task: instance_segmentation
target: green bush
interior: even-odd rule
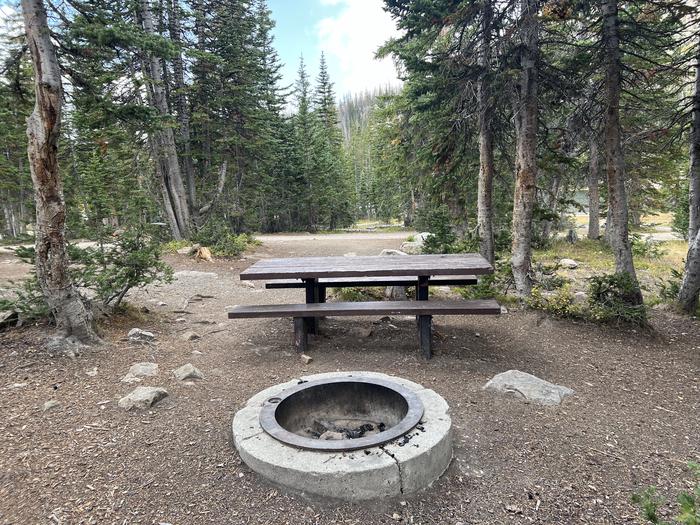
[[[236,257],[243,253],[248,247],[257,243],[252,235],[247,233],[237,234],[232,232],[228,226],[221,222],[210,222],[196,233],[192,240],[211,249],[212,255],[224,257]]]
[[[655,487],[650,487],[640,494],[635,494],[632,499],[633,503],[641,507],[643,517],[647,522],[657,525],[670,525],[673,523],[678,523],[684,525],[700,525],[700,464],[690,462],[688,466],[692,473],[695,479],[695,486],[692,493],[686,492],[681,492],[677,499],[680,508],[678,514],[673,517],[673,521],[666,521],[661,519],[658,514],[659,507],[666,504],[666,500],[658,494]]]
[[[646,325],[646,306],[635,304],[637,285],[628,273],[617,273],[594,276],[589,279],[588,302],[590,319],[599,322],[620,322],[638,325]]]
[[[641,326],[645,326],[647,321],[645,305],[634,305],[635,285],[629,274],[607,274],[590,277],[586,303],[577,303],[570,285],[567,283],[551,293],[546,293],[541,286],[534,287],[526,303],[529,307],[547,312],[558,317],[584,320],[601,323],[623,323]]]
[[[170,282],[173,270],[160,259],[161,251],[161,244],[143,227],[134,227],[117,232],[106,242],[102,242],[92,247],[83,248],[73,245],[68,245],[68,253],[70,261],[69,274],[74,283],[80,288],[89,291],[88,295],[96,298],[105,306],[118,307],[129,291],[159,281]],[[48,317],[50,313],[34,274],[32,277],[24,281],[19,289],[15,290],[16,297],[10,300],[0,300],[0,310],[17,310],[23,318],[29,320]],[[16,250],[16,255],[27,263],[35,264],[35,248],[22,248]]]
[[[630,235],[631,248],[633,255],[637,257],[643,257],[653,259],[658,259],[666,254],[666,250],[664,250],[661,243],[653,240],[649,237],[643,237],[636,233]]]
[[[494,266],[494,273],[479,277],[477,284],[461,287],[457,289],[461,296],[468,300],[473,299],[481,299],[496,298],[502,302],[507,302],[507,294],[509,289],[513,284],[512,269],[509,261],[498,259]]]
[[[452,220],[446,206],[441,206],[434,209],[422,209],[417,213],[415,223],[417,229],[431,233],[424,241],[424,244],[422,249],[423,253],[455,253],[455,246],[457,238],[453,231],[451,226]]]
[[[171,240],[162,244],[161,249],[162,247],[162,253],[167,254],[175,254],[179,250],[186,247],[191,246],[190,242],[186,240]]]

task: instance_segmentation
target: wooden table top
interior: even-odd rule
[[[258,261],[240,274],[241,280],[286,279],[294,278],[298,279],[332,277],[387,276],[483,275],[493,273],[493,268],[485,258],[478,254],[469,253],[467,254],[388,256],[342,256],[265,259]]]

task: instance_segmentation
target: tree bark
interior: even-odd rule
[[[34,110],[27,120],[28,154],[30,170],[35,192],[36,212],[36,277],[59,328],[64,330],[66,337],[72,337],[83,343],[91,343],[100,341],[94,331],[92,313],[87,303],[81,296],[68,275],[69,262],[66,249],[65,228],[66,210],[58,164],[58,144],[61,120],[62,89],[60,72],[55,49],[51,40],[46,13],[42,0],[21,0],[22,9],[28,46],[30,50],[34,72],[35,102]]]
[[[490,77],[491,63],[491,30],[493,11],[491,0],[485,0],[483,4],[481,28],[482,33],[479,63],[481,70],[477,85],[477,92],[479,108],[479,148],[480,164],[477,194],[477,225],[480,242],[480,254],[493,265],[495,258],[492,198],[493,191],[494,163],[492,117],[494,111]]]
[[[187,198],[187,194],[182,177],[173,130],[166,124],[161,126],[153,132],[152,146],[156,157],[156,162],[161,162],[163,183],[167,191],[163,191],[164,199],[168,199],[173,212],[175,223],[171,223],[171,230],[174,237],[180,239],[188,237],[191,231],[191,218]],[[163,80],[163,72],[159,59],[152,52],[146,51],[145,73],[150,86],[150,101],[161,117],[168,118],[170,114],[168,101]],[[148,0],[139,0],[139,13],[144,31],[151,36],[156,34],[152,13]],[[168,203],[164,203],[167,210]]]
[[[696,76],[693,100],[689,180],[690,192],[689,245],[684,274],[678,299],[681,306],[687,313],[695,313],[698,305],[698,295],[700,291],[700,43],[698,43],[696,58]]]
[[[193,160],[192,159],[190,129],[190,116],[185,91],[184,68],[181,48],[173,59],[173,76],[174,98],[178,119],[180,136],[179,140],[182,151],[182,165],[186,182],[188,203],[192,215],[196,215],[197,203]],[[177,46],[182,47],[181,29],[179,19],[179,4],[177,0],[169,0],[168,4],[169,12],[169,28],[171,39]]]
[[[531,264],[532,219],[536,195],[538,105],[537,100],[539,28],[537,17],[537,0],[521,0],[520,37],[522,46],[521,57],[521,67],[518,103],[516,109],[516,149],[515,184],[512,231],[513,235],[511,264],[517,293],[521,298],[529,295],[532,287]]]
[[[621,142],[620,112],[619,107],[622,77],[622,68],[619,35],[618,0],[603,0],[602,6],[603,14],[603,41],[605,57],[605,136],[605,154],[608,190],[608,211],[606,225],[609,241],[615,257],[616,273],[628,273],[635,283],[635,291],[632,301],[636,304],[642,304],[643,298],[637,281],[628,232],[628,208],[625,181],[624,159]]]
[[[596,133],[593,132],[590,138],[590,151],[588,181],[588,231],[587,236],[589,239],[596,240],[600,237],[600,196],[599,192],[600,166],[599,162],[600,157]]]
[[[700,44],[699,42],[696,54],[696,69],[694,94],[693,99],[691,140],[690,149],[689,190],[689,224],[688,235],[689,243],[692,245],[700,227]]]

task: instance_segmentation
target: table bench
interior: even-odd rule
[[[302,351],[307,347],[307,335],[317,333],[318,318],[330,316],[391,315],[416,315],[417,319],[422,352],[426,358],[431,358],[431,323],[433,315],[500,314],[500,306],[494,301],[429,301],[429,285],[474,284],[475,276],[494,273],[492,265],[479,254],[431,254],[394,257],[370,256],[352,256],[300,257],[280,259],[262,259],[240,273],[240,280],[269,280],[267,288],[298,287],[305,289],[306,304],[247,306],[237,306],[228,314],[231,319],[254,317],[294,317],[296,349]],[[326,287],[363,286],[416,286],[416,301],[325,303]]]
[[[484,300],[456,301],[381,301],[268,305],[236,305],[228,314],[229,319],[252,318],[269,318],[292,317],[294,321],[294,339],[296,352],[304,353],[308,347],[308,324],[304,319],[335,316],[417,315],[419,320],[418,329],[421,353],[427,359],[432,358],[432,338],[431,321],[433,315],[498,315],[501,311],[500,305],[493,299]]]

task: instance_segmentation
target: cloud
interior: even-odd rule
[[[320,20],[317,29],[320,49],[325,52],[336,88],[336,93],[341,96],[350,93],[355,93],[381,86],[400,84],[392,58],[374,59],[377,49],[390,38],[399,34],[391,17],[382,8],[383,0],[320,0],[321,4],[339,6],[339,11],[337,15]]]

